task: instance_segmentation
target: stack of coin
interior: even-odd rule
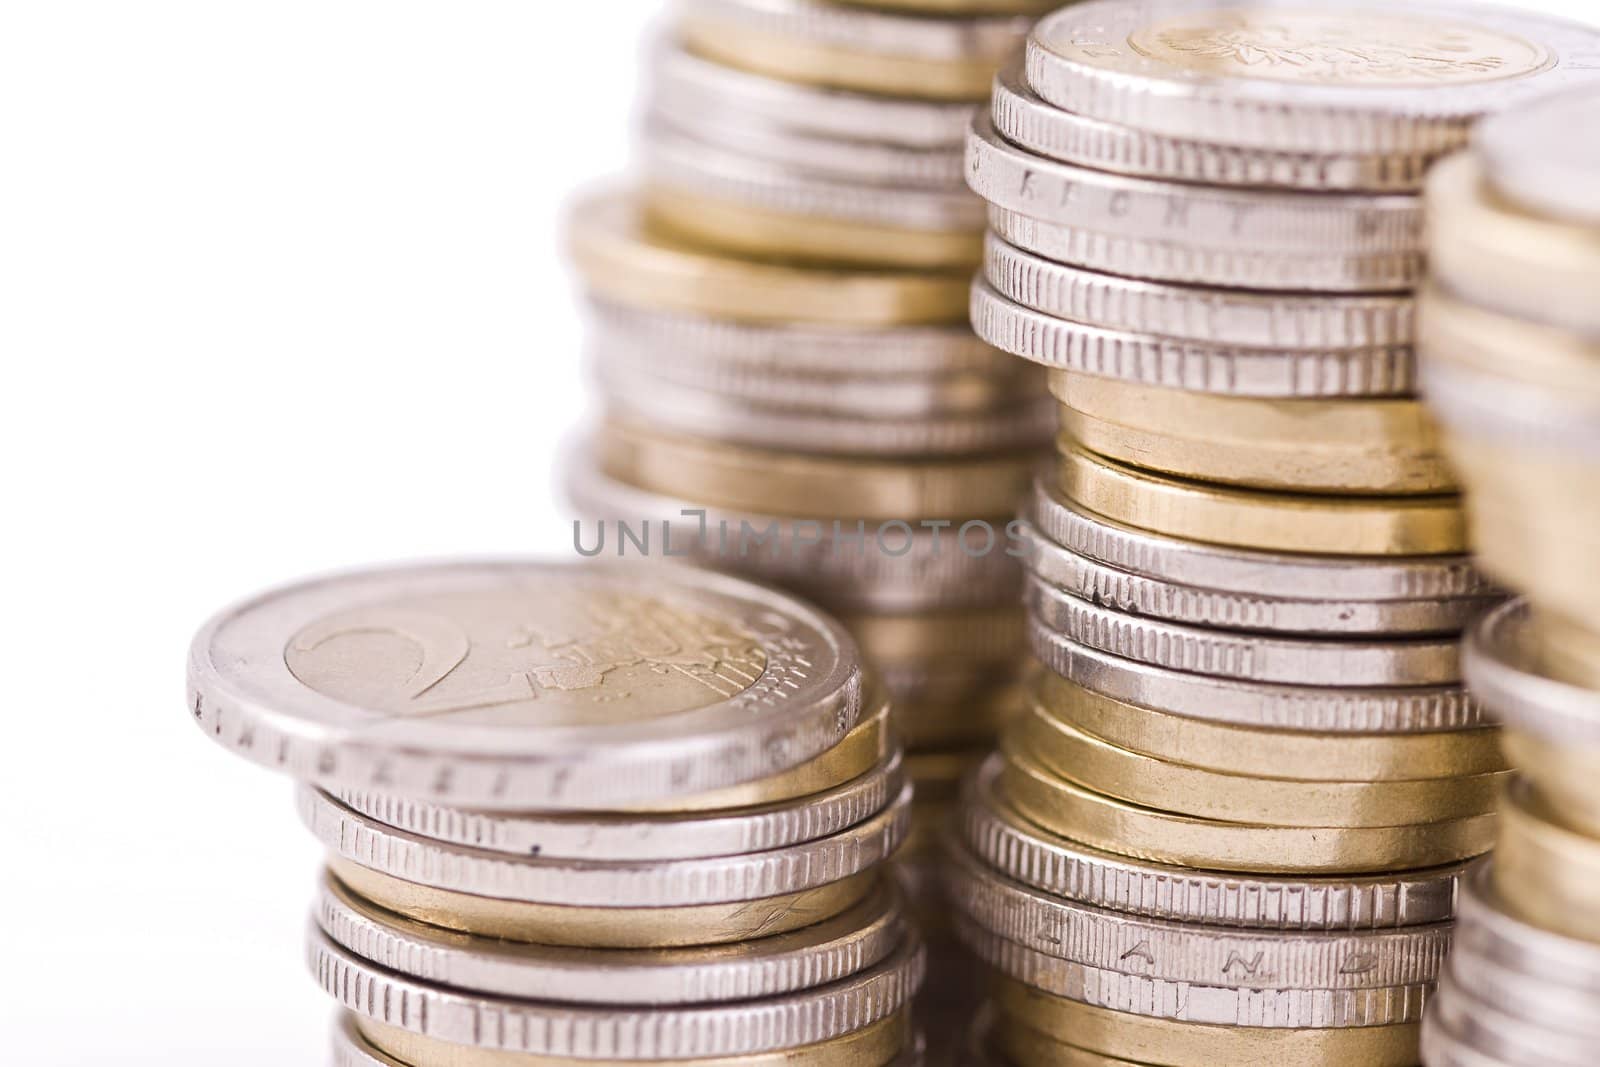
[[[887,693],[917,786],[919,830],[906,851],[908,885],[931,886],[931,826],[949,804],[958,773],[992,746],[998,724],[1015,711],[1025,661],[1018,567],[1007,526],[1056,427],[1042,372],[979,341],[966,323],[967,283],[980,258],[985,206],[963,183],[964,133],[998,66],[1021,42],[1039,0],[895,0],[883,5],[821,0],[681,0],[647,70],[637,188],[584,196],[570,213],[569,243],[591,311],[590,363],[605,405],[604,421],[567,471],[568,497],[591,526],[578,545],[584,553],[676,555],[783,586],[839,615]],[[945,911],[918,893],[930,921]]]
[[[972,947],[1000,973],[994,1041],[1017,1062],[1233,1063],[1279,1054],[1296,1063],[1414,1063],[1421,1006],[1439,973],[1457,864],[1488,849],[1504,764],[1493,729],[1463,687],[1456,637],[1498,597],[1470,563],[1462,504],[1436,428],[1416,397],[1413,303],[1424,262],[1420,189],[1431,164],[1460,145],[1483,112],[1596,73],[1593,31],[1515,13],[1420,2],[1354,13],[1337,4],[1093,0],[1048,16],[1031,32],[1024,61],[998,75],[992,109],[969,133],[968,183],[991,204],[985,263],[972,295],[972,321],[983,340],[1048,368],[1063,422],[1058,471],[1037,487],[1025,530],[1030,644],[1047,669],[973,790],[951,874]]]
[[[1440,165],[1430,180],[1428,198],[1433,279],[1421,306],[1423,389],[1447,428],[1448,444],[1467,487],[1472,529],[1485,571],[1528,596],[1484,619],[1468,641],[1465,668],[1472,691],[1505,722],[1505,746],[1520,776],[1507,794],[1493,864],[1475,874],[1460,917],[1460,942],[1425,1030],[1424,1054],[1434,1067],[1476,1067],[1481,1064],[1589,1065],[1600,1038],[1600,757],[1600,354],[1600,159],[1592,132],[1600,122],[1600,91],[1588,87],[1519,107],[1482,125],[1473,150]]]
[[[836,623],[791,597],[696,569],[507,562],[408,566],[325,578],[266,593],[220,614],[198,634],[191,653],[189,707],[202,730],[235,752],[301,779],[300,814],[330,853],[307,946],[313,974],[344,1009],[334,1037],[339,1065],[539,1067],[595,1063],[914,1065],[922,1057],[907,1007],[925,968],[920,939],[884,863],[908,835],[911,790],[882,705],[864,701],[856,645]]]

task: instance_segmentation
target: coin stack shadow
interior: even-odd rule
[[[924,1062],[909,1004],[924,975],[925,950],[886,862],[909,834],[911,790],[882,705],[864,704],[856,645],[830,618],[792,597],[726,576],[677,568],[510,562],[422,565],[348,574],[282,588],[222,613],[197,636],[190,658],[190,709],[204,733],[240,755],[300,778],[299,813],[329,854],[306,946],[312,974],[343,1009],[334,1035],[335,1067],[570,1067],[573,1063],[913,1067]]]
[[[1474,148],[1437,167],[1427,189],[1433,281],[1421,300],[1422,388],[1447,429],[1447,443],[1467,486],[1472,529],[1485,572],[1528,596],[1482,619],[1468,640],[1464,665],[1469,688],[1505,723],[1504,744],[1518,775],[1507,791],[1494,855],[1464,882],[1456,944],[1424,1025],[1423,1055],[1430,1067],[1521,1064],[1579,1067],[1594,1063],[1600,1044],[1600,556],[1600,200],[1600,157],[1594,134],[1600,127],[1600,92],[1588,88],[1515,108],[1482,124]]]
[[[994,970],[992,1046],[1013,1062],[1415,1064],[1422,1010],[1441,971],[1461,864],[1492,846],[1498,792],[1508,774],[1492,722],[1462,687],[1458,635],[1502,597],[1471,565],[1461,498],[1436,427],[1415,394],[1413,291],[1425,275],[1421,186],[1433,162],[1465,142],[1472,122],[1503,99],[1428,79],[1398,90],[1361,67],[1415,32],[1404,61],[1541,77],[1594,34],[1518,13],[1476,12],[1480,62],[1420,31],[1440,10],[1398,4],[1393,23],[1250,10],[1192,0],[1131,4],[1094,0],[1045,17],[1030,34],[1024,59],[998,74],[991,111],[975,120],[968,139],[968,183],[991,205],[983,271],[972,287],[972,320],[981,339],[1047,368],[1063,422],[1058,470],[1037,484],[1026,516],[1028,640],[1044,671],[964,797],[948,875],[967,944]],[[1309,43],[1286,60],[1281,91],[1262,92],[1259,67],[1301,35]],[[1337,32],[1344,48],[1323,48],[1310,38]]]
[[[897,865],[922,914],[935,957],[956,952],[932,870],[937,826],[947,822],[960,776],[992,745],[998,725],[1020,705],[1019,680],[1025,664],[1018,561],[1006,531],[1056,423],[1041,372],[978,341],[965,321],[968,280],[980,256],[984,206],[963,184],[963,134],[1002,57],[1017,46],[1029,23],[1019,16],[951,16],[951,4],[905,2],[893,11],[814,0],[684,0],[647,66],[638,188],[587,195],[571,210],[567,240],[590,305],[590,364],[605,405],[605,420],[566,471],[567,494],[576,511],[596,524],[583,551],[639,554],[640,528],[655,529],[654,555],[688,553],[698,562],[783,586],[835,612],[863,646],[865,659],[889,698],[917,795],[914,834]],[[958,1021],[972,970],[958,960],[934,968],[925,999],[930,1025]],[[1012,11],[1040,5],[1024,0],[981,8]],[[930,1033],[931,1048],[954,1043]]]

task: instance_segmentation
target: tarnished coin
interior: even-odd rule
[[[1600,30],[1524,12],[1410,0],[1375,10],[1354,10],[1320,0],[1263,3],[1258,0],[1095,0],[1069,6],[1037,24],[1027,43],[1027,80],[1049,102],[1096,119],[1164,135],[1280,151],[1382,153],[1437,156],[1464,145],[1471,124],[1484,114],[1561,88],[1600,79]]]
[[[1596,174],[1600,174],[1600,140],[1577,131],[1592,131],[1600,121],[1600,86],[1586,85],[1578,89],[1543,97],[1486,120],[1476,131],[1476,147],[1490,183],[1499,194],[1536,213],[1581,225],[1600,226],[1600,200],[1595,197]]]
[[[196,636],[189,659],[189,706],[196,723],[215,740],[255,761],[330,788],[368,789],[493,810],[591,809],[702,792],[771,775],[809,760],[843,738],[861,713],[861,682],[854,642],[834,622],[796,600],[728,577],[677,568],[654,569],[644,584],[637,568],[517,561],[399,566],[320,578],[264,594],[218,614]]]

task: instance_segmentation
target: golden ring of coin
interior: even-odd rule
[[[1079,448],[1062,451],[1058,484],[1067,497],[1093,512],[1127,525],[1184,539],[1259,550],[1361,556],[1460,554],[1467,551],[1467,528],[1459,495],[1361,498],[1272,493],[1211,485],[1145,472]]]
[[[998,791],[1009,804],[1030,821],[1051,832],[1110,853],[1175,865],[1227,871],[1322,874],[1407,870],[1455,863],[1487,851],[1493,844],[1495,816],[1477,815],[1445,821],[1395,826],[1355,828],[1299,827],[1216,821],[1142,807],[1086,789],[1062,778],[1023,754],[1007,750]]]
[[[1447,464],[1437,426],[1421,403],[1412,399],[1281,400],[1209,395],[1088,375],[1053,372],[1049,387],[1061,404],[1062,432],[1090,451],[1130,464],[1185,478],[1287,492],[1378,495],[1438,494],[1456,490],[1456,479]]]
[[[1557,679],[1600,692],[1600,633],[1568,617],[1545,611],[1536,611],[1533,615],[1533,627],[1539,644],[1541,664]]]
[[[982,101],[988,96],[998,64],[992,58],[934,59],[858,51],[816,44],[705,19],[688,17],[679,20],[676,33],[690,51],[726,66],[784,80],[848,90],[929,100]]]
[[[1511,763],[1535,784],[1540,794],[1548,798],[1551,805],[1569,825],[1600,840],[1600,791],[1596,790],[1595,783],[1600,780],[1600,747],[1585,747],[1545,741],[1533,735],[1514,729],[1505,729],[1502,743]]]
[[[1467,776],[1387,781],[1308,781],[1234,774],[1153,757],[1121,748],[1063,721],[1036,704],[1008,728],[1001,749],[1008,753],[1023,752],[1053,773],[1089,790],[1143,807],[1220,822],[1315,828],[1382,828],[1399,824],[1430,823],[1492,812],[1504,771]]]
[[[969,281],[965,273],[823,268],[739,259],[674,238],[647,224],[639,197],[628,190],[585,195],[574,204],[567,217],[566,241],[572,261],[589,292],[614,303],[650,311],[686,313],[758,323],[800,323],[869,327],[966,323]]]
[[[1600,358],[1600,343],[1566,330],[1522,320],[1452,297],[1436,284],[1425,287],[1418,296],[1419,346],[1428,360],[1455,365],[1474,373],[1547,388],[1559,397],[1600,405],[1600,379],[1593,371]]]
[[[1034,697],[1053,716],[1113,745],[1160,760],[1183,763],[1227,774],[1309,781],[1372,782],[1468,776],[1506,770],[1509,765],[1500,745],[1500,730],[1494,727],[1409,734],[1322,733],[1240,726],[1194,719],[1125,703],[1083,687],[1048,671],[1036,679]]]
[[[1030,453],[971,458],[896,461],[817,456],[737,446],[656,432],[631,421],[610,419],[595,442],[598,461],[605,474],[639,489],[727,509],[794,518],[790,526],[805,522],[804,516],[829,516],[813,520],[816,538],[831,537],[833,517],[849,517],[844,529],[854,531],[854,520],[893,524],[867,533],[892,554],[911,544],[914,524],[923,519],[962,521],[1006,513],[1027,487],[1035,457]]]
[[[1055,1040],[1143,1064],[1194,1065],[1245,1063],[1290,1063],[1300,1067],[1410,1067],[1418,1061],[1419,1024],[1304,1029],[1203,1024],[1134,1015],[1050,995],[1011,978],[996,977],[991,993],[1002,1016],[1001,1033],[1013,1022]]]
[[[417,921],[470,934],[513,941],[598,948],[668,948],[722,944],[787,932],[833,917],[862,900],[874,888],[877,872],[871,869],[809,890],[748,901],[656,908],[581,907],[501,900],[407,882],[330,855],[326,863],[335,876],[357,895],[378,906]]]
[[[1026,625],[1023,611],[1012,601],[996,607],[896,615],[843,615],[838,618],[859,644],[864,659],[870,663],[889,663],[909,661],[995,661],[1016,659],[1026,640]],[[946,545],[945,551],[960,551],[952,545]],[[998,527],[1004,527],[1004,520],[994,520]]]
[[[1591,228],[1545,219],[1517,207],[1500,197],[1484,179],[1481,162],[1466,152],[1437,165],[1430,173],[1427,190],[1429,260],[1435,278],[1452,290],[1478,301],[1533,316],[1552,306],[1568,305],[1593,318],[1594,278],[1600,277],[1600,244]]]
[[[813,214],[786,213],[649,184],[642,193],[648,219],[663,230],[735,255],[835,265],[895,267],[929,270],[968,270],[975,268],[982,258],[982,231],[945,231],[910,229]]]
[[[1002,1054],[1008,1067],[1142,1067],[1133,1061],[1102,1054],[1057,1040],[1019,1024],[1014,1020],[1007,1019],[1004,1025],[996,1026],[992,1040]]]
[[[1534,788],[1538,772],[1536,766],[1506,789],[1501,811],[1502,825],[1494,856],[1492,875],[1496,892],[1508,911],[1535,926],[1587,941],[1600,942],[1600,908],[1594,907],[1600,880],[1600,837],[1591,836],[1563,824],[1565,816]]]
[[[642,1064],[669,1062],[675,1067],[880,1067],[889,1063],[912,1042],[912,1029],[908,1013],[904,1011],[831,1040],[794,1048],[741,1056],[660,1061],[638,1061]],[[355,1025],[369,1045],[411,1067],[600,1067],[604,1064],[621,1064],[629,1061],[554,1057],[448,1043],[357,1015]]]

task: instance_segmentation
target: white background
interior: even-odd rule
[[[300,946],[318,855],[292,814],[290,785],[213,748],[188,722],[181,702],[188,634],[221,603],[287,577],[366,561],[461,552],[563,551],[570,535],[549,500],[553,449],[583,408],[578,325],[557,253],[559,207],[575,184],[624,166],[638,38],[661,5],[643,0],[435,0],[12,0],[0,4],[0,332],[7,580],[0,594],[3,655],[4,948],[0,981],[8,1063],[320,1064],[330,1006],[304,975]],[[1591,0],[1546,0],[1522,6],[1594,18]]]

